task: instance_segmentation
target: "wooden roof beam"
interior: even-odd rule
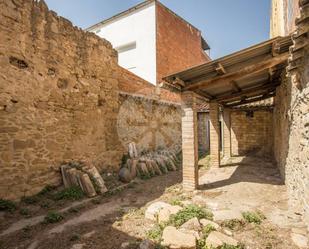
[[[276,83],[262,85],[243,90],[241,92],[225,94],[220,96],[217,96],[215,99],[220,102],[220,101],[224,101],[235,98],[243,96],[252,94],[256,92],[257,94],[261,92],[262,91],[275,89],[276,87],[280,85],[280,82],[274,82]]]
[[[184,81],[178,78],[176,78],[173,80],[173,84],[180,85],[178,86],[185,87],[185,85],[186,85]]]
[[[234,107],[245,104],[247,104],[263,100],[276,96],[275,95],[274,91],[273,93],[271,93],[265,94],[256,98],[252,98],[244,100],[245,101],[240,101],[236,103],[228,104],[224,105],[224,106],[229,108]]]
[[[213,84],[220,82],[226,82],[235,81],[244,77],[247,75],[264,71],[279,64],[286,62],[288,58],[288,53],[267,59],[264,60],[258,63],[248,65],[248,66],[243,67],[237,71],[224,74],[224,75],[214,77],[210,79],[203,80],[203,78],[201,78],[195,83],[188,85],[183,88],[186,90],[193,90],[205,88],[210,85]]]
[[[197,93],[197,94],[202,96],[210,100],[214,99],[214,97],[206,92],[205,92],[201,90],[196,90],[193,92]]]
[[[216,70],[217,74],[220,75],[226,74],[226,70],[225,69],[221,63],[218,63],[215,70]]]
[[[230,83],[230,84],[232,87],[234,92],[241,92],[241,89],[238,85],[236,81],[232,80]]]

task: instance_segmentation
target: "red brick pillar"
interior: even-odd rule
[[[231,113],[230,109],[228,109],[224,108],[223,113],[223,153],[225,158],[230,158],[231,156]]]
[[[183,92],[182,95],[182,142],[183,164],[183,186],[184,190],[193,190],[197,189],[198,185],[198,150],[197,127],[197,117],[196,102],[196,98],[192,92]]]
[[[213,167],[219,167],[220,165],[220,136],[219,115],[219,106],[217,102],[210,102],[209,108],[210,120],[210,166]]]

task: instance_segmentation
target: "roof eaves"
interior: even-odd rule
[[[135,11],[153,3],[153,2],[157,2],[157,0],[147,0],[130,8],[115,15],[98,23],[91,26],[85,29],[85,31],[91,31],[95,28],[99,27],[116,19],[124,16]]]

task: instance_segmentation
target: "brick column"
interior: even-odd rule
[[[189,191],[197,189],[198,185],[198,150],[197,127],[197,119],[196,102],[196,98],[192,92],[183,92],[182,95],[182,142],[183,164],[183,186],[184,190],[189,190]]]
[[[210,120],[210,166],[213,167],[219,167],[220,165],[220,148],[219,143],[220,145],[220,136],[219,117],[219,106],[217,102],[210,102],[209,106]]]
[[[224,108],[223,113],[223,149],[224,157],[226,158],[230,158],[231,156],[231,123],[230,119],[231,117],[231,113],[230,109],[228,109]]]

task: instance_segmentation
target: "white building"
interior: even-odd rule
[[[163,66],[159,64],[164,60],[159,58],[157,51],[159,49],[158,42],[158,12],[163,9],[173,16],[170,18],[176,18],[186,25],[186,29],[189,26],[196,34],[193,35],[200,35],[200,31],[195,28],[157,1],[153,0],[148,0],[130,9],[92,26],[85,30],[96,33],[99,36],[111,42],[113,46],[118,52],[118,57],[119,65],[132,72],[142,78],[153,84],[159,82],[161,75],[170,72],[163,69],[162,67],[159,74],[158,69]],[[193,63],[194,65],[204,62],[209,58],[205,55],[199,58],[193,60],[198,60]],[[205,40],[199,39],[200,44],[198,49],[202,51],[202,44],[208,50],[208,46]],[[169,70],[173,69],[178,70],[184,69],[183,67],[169,66]],[[190,62],[185,64],[186,67],[192,66],[192,59]],[[189,40],[185,36],[184,39]],[[183,58],[185,63],[186,58]],[[164,63],[167,63],[165,58]]]

